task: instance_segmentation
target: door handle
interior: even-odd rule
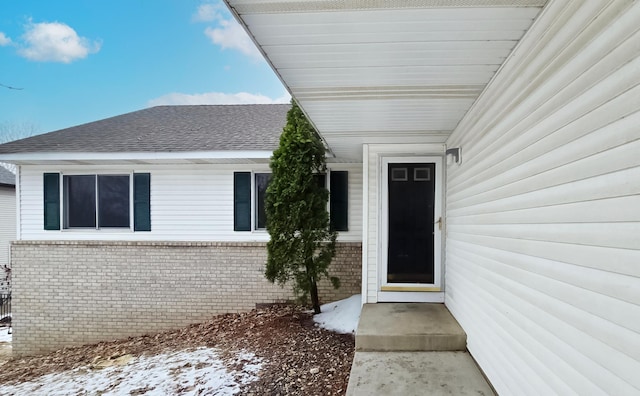
[[[441,230],[442,230],[442,217],[440,217],[437,222],[434,222],[434,224],[438,224],[438,229]]]

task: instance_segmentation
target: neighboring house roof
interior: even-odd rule
[[[15,141],[0,145],[0,156],[9,161],[23,157],[19,154],[33,153],[168,153],[191,152],[252,151],[272,151],[278,146],[279,137],[286,122],[286,114],[290,107],[290,104],[262,104],[258,105],[218,105],[158,106]],[[68,157],[78,159],[73,154]]]
[[[0,186],[15,186],[15,175],[10,171],[1,166],[0,167]]]

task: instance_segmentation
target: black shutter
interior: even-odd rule
[[[348,231],[348,171],[331,171],[330,176],[330,223],[333,230],[340,231]]]
[[[44,230],[60,230],[60,173],[44,173],[43,183],[44,191]]]
[[[133,177],[134,199],[134,231],[151,231],[150,202],[150,173],[134,173]]]
[[[234,231],[251,231],[251,172],[234,172]]]

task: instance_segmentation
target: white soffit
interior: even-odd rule
[[[396,143],[402,141],[414,143],[444,142],[531,25],[546,2],[542,0],[480,1],[411,0],[401,1],[367,0],[279,0],[227,0],[228,5],[248,31],[276,72],[314,124],[337,157],[361,158],[361,143]]]

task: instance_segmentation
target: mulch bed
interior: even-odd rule
[[[43,375],[90,365],[100,359],[112,359],[126,355],[155,355],[163,352],[197,348],[205,346],[218,348],[224,357],[230,357],[237,351],[251,352],[263,360],[263,366],[257,381],[244,385],[240,395],[341,395],[345,394],[354,353],[354,336],[338,334],[315,327],[311,314],[298,307],[290,306],[274,306],[254,310],[245,313],[219,315],[204,323],[197,324],[173,331],[115,341],[64,349],[42,356],[13,359],[0,367],[0,384],[27,381]]]

